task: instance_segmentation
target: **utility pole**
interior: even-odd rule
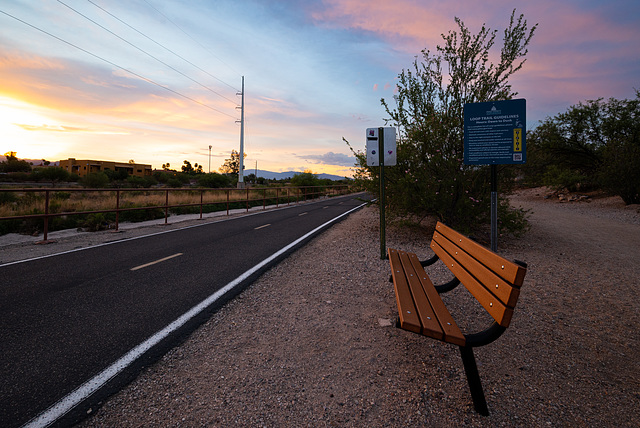
[[[241,114],[240,127],[241,125],[240,134],[240,144],[239,163],[238,184],[238,188],[244,188],[244,179],[243,175],[244,165],[244,76],[242,76],[242,89],[241,93],[236,95],[241,95]]]
[[[209,145],[209,166],[208,170],[209,174],[211,172],[210,168],[211,164],[211,153],[212,145]]]

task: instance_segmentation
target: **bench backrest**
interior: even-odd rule
[[[508,327],[513,313],[526,272],[526,268],[507,260],[443,224],[438,221],[431,244],[431,248],[492,317],[503,327]]]

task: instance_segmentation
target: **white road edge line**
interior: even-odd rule
[[[271,224],[264,224],[266,225],[259,226],[254,228],[254,230],[257,230],[271,226]]]
[[[303,216],[308,214],[308,212],[304,212],[298,215],[299,216]]]
[[[180,256],[184,254],[182,253],[177,253],[175,254],[167,257],[148,263],[141,265],[138,266],[130,269],[130,271],[134,271],[154,265],[171,259]]]
[[[326,222],[296,240],[256,265],[214,293],[168,325],[143,342],[132,349],[113,364],[66,396],[23,426],[23,428],[46,427],[54,423],[80,403],[94,393],[153,347],[189,321],[260,269],[308,238],[337,220],[368,204],[364,203]]]

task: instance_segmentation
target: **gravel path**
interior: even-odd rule
[[[511,326],[499,340],[475,351],[491,415],[483,418],[474,412],[458,348],[390,326],[397,313],[387,261],[380,260],[378,220],[376,208],[365,208],[328,230],[261,277],[255,284],[219,311],[180,347],[171,351],[83,422],[86,427],[261,426],[377,426],[637,426],[640,419],[640,290],[640,218],[637,207],[626,207],[616,198],[570,203],[545,200],[543,190],[522,191],[511,199],[514,205],[531,209],[531,231],[523,238],[501,242],[500,254],[528,262],[529,268]],[[387,229],[387,246],[416,252],[427,257],[430,236],[423,231],[391,227]],[[465,290],[456,290],[445,298],[457,319],[468,301]]]

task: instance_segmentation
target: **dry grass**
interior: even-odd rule
[[[296,200],[299,194],[297,188],[284,189],[280,188],[256,188],[248,191],[239,189],[168,189],[168,206],[197,204],[226,203],[267,200],[271,204],[277,197],[280,204]],[[117,190],[70,190],[50,191],[49,213],[77,213],[91,211],[104,211],[115,210],[117,206]],[[10,217],[44,213],[46,202],[45,190],[7,193],[8,197],[0,200],[0,217]],[[167,202],[167,189],[120,190],[119,208],[156,207],[164,207]]]

